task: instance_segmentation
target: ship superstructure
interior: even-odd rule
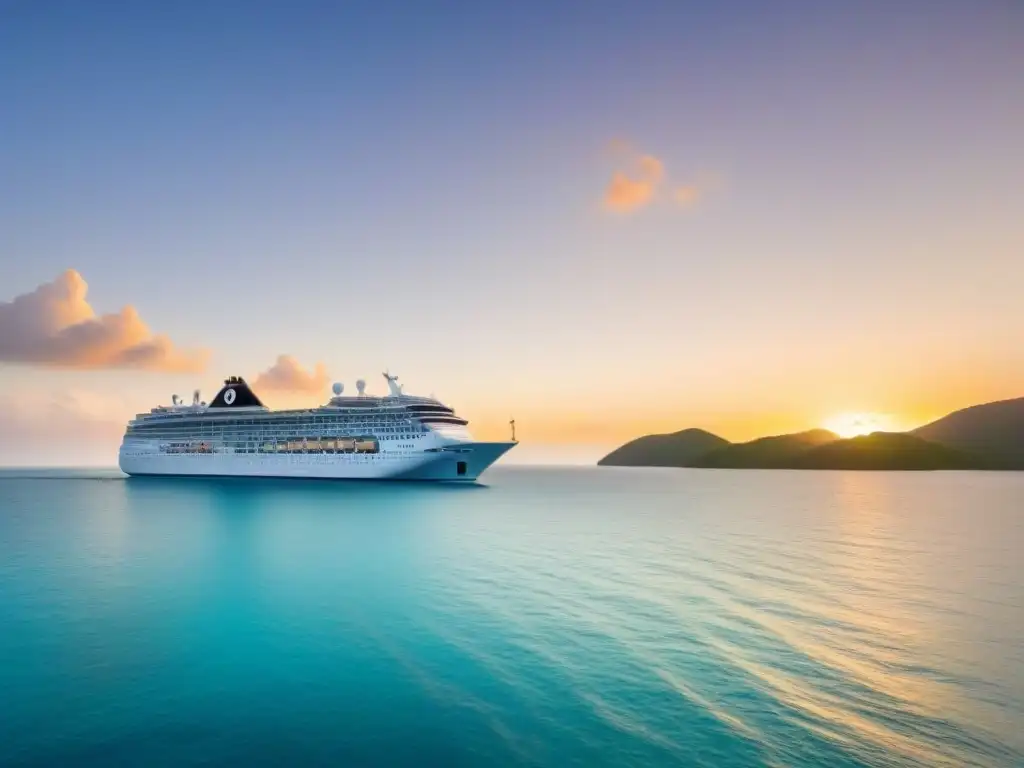
[[[188,405],[173,397],[171,406],[159,406],[130,420],[119,453],[120,470],[130,475],[235,476],[473,481],[517,442],[476,442],[468,430],[468,422],[437,398],[405,395],[395,376],[384,373],[390,393],[382,397],[366,394],[364,381],[358,381],[356,396],[344,396],[342,384],[334,384],[334,395],[327,404],[316,408],[273,411],[267,408],[241,377],[229,377],[210,404],[202,403],[198,390]]]

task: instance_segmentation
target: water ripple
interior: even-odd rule
[[[1019,568],[1024,480],[958,473],[914,474],[499,470],[479,492],[321,484],[138,484],[75,474],[0,475],[0,681],[9,702],[0,729],[11,763],[99,762],[107,754],[135,763],[257,762],[303,754],[313,762],[357,764],[804,766],[1024,766],[1024,576]]]

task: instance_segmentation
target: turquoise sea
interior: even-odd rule
[[[115,471],[7,471],[0,474],[0,763],[5,765],[684,766],[1024,766],[1024,473],[879,473],[497,468],[478,487],[282,481],[125,479]]]

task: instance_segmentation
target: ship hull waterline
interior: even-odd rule
[[[193,454],[134,453],[119,455],[119,468],[127,475],[135,477],[218,477],[341,480],[393,480],[459,482],[469,483],[477,481],[481,474],[517,443],[517,441],[456,443],[437,450],[413,454],[383,452],[376,454],[262,454],[228,453]]]

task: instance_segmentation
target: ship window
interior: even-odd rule
[[[457,463],[457,475],[462,476],[466,475],[467,469],[467,462],[461,461]]]

